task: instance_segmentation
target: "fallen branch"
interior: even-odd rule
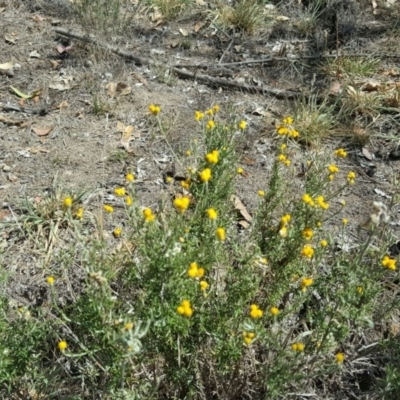
[[[193,73],[182,69],[175,66],[176,67],[172,67],[172,71],[176,73],[179,77],[194,79],[198,81],[212,86],[233,88],[234,89],[250,93],[258,93],[264,95],[271,95],[279,98],[292,99],[301,95],[301,92],[288,91],[251,85],[241,84],[224,79],[212,77],[207,75]],[[61,28],[55,28],[54,31],[58,34],[73,38],[102,47],[118,55],[131,60],[136,64],[141,65],[152,64],[152,62],[148,60],[139,58],[133,53],[121,50],[107,44],[100,42],[92,37],[75,33]],[[220,64],[216,66],[221,66],[225,64]]]

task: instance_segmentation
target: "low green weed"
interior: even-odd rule
[[[74,197],[59,198],[57,205],[76,227],[74,236],[47,261],[43,285],[47,286],[48,300],[43,306],[13,311],[3,297],[0,325],[7,338],[1,342],[2,354],[10,355],[1,361],[0,388],[11,393],[24,381],[44,397],[52,393],[91,398],[106,394],[112,398],[228,399],[259,398],[275,399],[307,390],[315,379],[332,379],[346,373],[357,353],[353,345],[367,330],[391,312],[391,304],[382,302],[388,282],[395,283],[398,278],[396,259],[387,254],[387,244],[393,239],[389,230],[390,208],[377,202],[367,222],[358,228],[358,242],[349,243],[349,227],[354,223],[346,212],[346,205],[341,196],[357,184],[357,175],[345,161],[339,168],[338,160],[346,160],[347,152],[343,147],[322,155],[314,148],[303,149],[304,164],[301,170],[293,162],[302,138],[299,121],[288,115],[280,121],[274,134],[278,143],[271,169],[268,187],[253,188],[259,200],[252,224],[244,232],[238,229],[236,212],[231,201],[237,180],[246,172],[237,166],[237,147],[246,133],[247,123],[233,116],[227,120],[220,118],[219,105],[204,112],[194,112],[201,136],[178,160],[186,171],[186,178],[165,177],[169,188],[157,207],[139,204],[135,192],[135,175],[129,172],[114,190],[115,203],[102,205],[101,224],[95,225],[81,206],[76,211]],[[149,107],[150,124],[166,138],[161,107],[153,104]],[[61,302],[62,293],[70,293],[66,302]]]

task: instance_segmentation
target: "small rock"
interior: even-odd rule
[[[113,74],[108,72],[104,74],[104,77],[107,79],[112,79],[113,78]]]

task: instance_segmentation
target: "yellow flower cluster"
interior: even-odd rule
[[[305,290],[307,287],[312,285],[313,284],[313,280],[312,278],[308,278],[304,277],[304,279],[303,277],[300,284],[303,290]]]
[[[259,197],[264,197],[265,195],[265,191],[263,190],[258,190],[257,194],[258,194]]]
[[[242,167],[238,167],[236,171],[237,173],[237,174],[241,175],[244,174],[244,169]]]
[[[71,197],[67,197],[65,198],[64,199],[63,204],[65,208],[69,208],[71,207],[73,203],[73,199]]]
[[[239,129],[241,130],[245,130],[247,126],[247,122],[243,120],[239,122],[238,125]]]
[[[285,166],[289,166],[291,164],[291,160],[288,159],[285,154],[279,154],[277,158],[279,162],[283,163]]]
[[[244,331],[242,334],[244,342],[248,345],[250,345],[255,337],[255,333],[253,332],[248,332]]]
[[[219,160],[219,151],[217,150],[213,150],[213,151],[207,154],[206,154],[205,158],[208,163],[213,164],[217,164]]]
[[[221,241],[225,241],[226,239],[226,232],[225,228],[221,227],[220,227],[216,229],[216,234],[217,238]]]
[[[258,305],[254,304],[253,303],[250,307],[250,317],[254,319],[261,318],[263,315],[263,311],[260,309],[259,309]]]
[[[190,200],[189,197],[185,196],[177,198],[176,197],[173,201],[173,204],[177,210],[183,213],[187,210],[190,204]]]
[[[396,266],[397,260],[393,259],[392,260],[389,256],[385,256],[382,261],[382,266],[389,269],[390,270],[394,271],[396,270]]]
[[[189,178],[186,179],[180,182],[181,185],[184,189],[189,190],[191,183],[191,179]]]
[[[75,216],[76,218],[81,220],[83,219],[84,209],[82,208],[78,208],[78,209],[75,214]]]
[[[125,196],[125,189],[122,187],[118,187],[120,188],[115,188],[114,190],[114,194],[119,197],[121,197]]]
[[[323,248],[328,246],[328,241],[324,239],[320,241],[321,248],[322,246]]]
[[[114,208],[112,206],[108,205],[104,205],[103,207],[104,211],[111,214],[112,212],[113,214]]]
[[[329,208],[329,205],[325,200],[323,196],[318,196],[314,199],[308,194],[307,193],[303,195],[302,200],[303,202],[311,207],[319,207],[325,210]]]
[[[325,210],[329,208],[329,204],[326,202],[325,201],[323,196],[317,196],[315,199],[316,204],[321,208]]]
[[[215,122],[213,120],[209,120],[207,123],[206,128],[209,130],[213,129],[215,126]]]
[[[351,185],[355,183],[356,174],[352,171],[348,173],[347,178],[348,183]]]
[[[280,135],[286,135],[290,137],[295,138],[299,137],[299,132],[292,128],[293,121],[293,117],[288,116],[284,118],[283,117],[282,124],[277,127],[277,133]]]
[[[211,169],[209,168],[205,168],[205,169],[199,172],[199,177],[202,182],[207,182],[211,179],[212,175]]]
[[[277,316],[280,312],[278,308],[276,307],[272,307],[270,308],[270,312],[273,316]]]
[[[290,214],[285,214],[281,219],[280,224],[279,235],[284,238],[287,237],[288,232],[287,230],[287,226],[289,223],[291,219],[291,218]]]
[[[143,211],[143,215],[146,221],[150,222],[154,221],[155,217],[155,216],[150,208],[145,208]]]
[[[340,148],[336,150],[335,149],[334,154],[338,157],[345,158],[347,156],[347,152],[342,148]]]
[[[308,194],[304,194],[302,198],[302,201],[306,204],[312,207],[314,206],[314,201],[310,195]]]
[[[204,276],[205,272],[204,268],[197,266],[199,265],[195,262],[194,262],[192,263],[191,263],[188,270],[187,271],[188,276],[192,278],[201,278]]]
[[[335,357],[336,359],[337,364],[343,364],[345,357],[346,356],[342,353],[337,353]]]
[[[217,211],[213,208],[210,208],[206,210],[208,218],[211,220],[216,220],[218,216],[218,215]]]
[[[135,178],[134,174],[130,173],[127,173],[125,178],[127,182],[133,182]]]
[[[294,343],[291,345],[291,349],[296,352],[300,352],[304,351],[305,347],[306,346],[302,343]]]
[[[314,234],[312,229],[308,227],[306,227],[302,232],[302,236],[307,240],[311,240]],[[303,250],[304,252],[304,247]],[[308,249],[307,251],[309,251]],[[311,258],[310,256],[309,258]]]
[[[193,312],[190,301],[186,300],[181,301],[181,305],[177,307],[177,313],[186,317],[189,318],[192,316]]]
[[[195,115],[194,117],[196,121],[200,121],[204,118],[205,114],[204,113],[199,111],[195,111]]]
[[[201,291],[203,291],[208,290],[206,289],[210,286],[209,285],[206,281],[203,280],[199,282],[199,284]]]
[[[304,246],[301,252],[301,255],[304,257],[311,259],[313,257],[314,251],[314,250],[312,246],[307,244],[307,245]]]
[[[149,106],[149,110],[152,115],[156,116],[161,112],[161,108],[159,106],[152,104]]]
[[[121,236],[122,232],[122,228],[118,227],[114,229],[113,233],[114,237],[115,237],[117,238]]]
[[[335,174],[339,172],[339,168],[334,164],[332,164],[328,166],[328,170],[331,174]]]

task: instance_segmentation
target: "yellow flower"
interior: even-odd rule
[[[121,197],[125,196],[125,189],[121,187],[119,188],[115,188],[114,190],[114,194],[119,197]]]
[[[215,126],[215,122],[213,120],[209,120],[207,123],[206,128],[209,130],[213,129]]]
[[[212,175],[211,170],[210,168],[205,168],[203,171],[199,172],[199,176],[201,181],[203,182],[207,182],[211,179]]]
[[[199,111],[195,111],[195,117],[194,117],[196,121],[201,121],[204,117],[204,113],[203,113]]]
[[[362,286],[358,286],[356,289],[357,293],[361,295],[363,292],[364,291]]]
[[[287,159],[283,162],[285,166],[290,166],[291,162],[291,160]]]
[[[335,173],[339,172],[339,168],[334,164],[332,164],[328,166],[328,170],[331,174],[335,174]]]
[[[245,343],[245,344],[250,345],[253,340],[255,337],[255,333],[251,332],[246,332],[246,331],[242,333],[243,339]]]
[[[288,116],[286,117],[281,121],[285,124],[290,125],[293,123],[293,118],[290,116]]]
[[[226,232],[225,228],[221,227],[220,227],[216,229],[216,234],[219,240],[221,241],[225,241],[226,239]]]
[[[80,219],[84,219],[83,218],[84,209],[82,208],[80,208],[76,211],[75,216],[76,218],[82,220]]]
[[[239,122],[238,125],[239,129],[244,130],[245,130],[247,126],[247,122],[243,120]]]
[[[311,228],[307,227],[302,231],[302,235],[306,240],[310,240],[313,236],[314,233],[313,232]]]
[[[243,174],[244,173],[244,169],[240,167],[238,167],[237,170],[237,174]]]
[[[321,240],[320,243],[321,247],[327,247],[328,245],[328,241],[324,239],[325,240]]]
[[[219,105],[214,105],[213,108],[213,112],[216,113],[220,110],[220,109]]]
[[[104,205],[103,208],[105,212],[109,213],[113,213],[114,209],[112,206],[108,205]]]
[[[348,219],[344,218],[342,220],[342,224],[345,225],[349,224],[348,223]]]
[[[397,260],[391,258],[387,256],[385,256],[382,261],[382,266],[391,270],[394,271],[396,270],[396,266]]]
[[[348,183],[352,185],[353,184],[355,183],[356,174],[352,171],[348,173],[347,178]]]
[[[306,346],[302,343],[293,343],[291,346],[292,350],[295,351],[300,352],[304,351],[305,347]]]
[[[265,196],[265,191],[263,190],[258,190],[258,196],[263,197]]]
[[[203,291],[208,290],[206,289],[210,286],[209,285],[206,281],[202,280],[204,281],[200,281],[199,284],[201,291]]]
[[[132,329],[134,325],[132,322],[127,322],[126,324],[125,322],[124,329],[124,330],[128,331],[132,330]]]
[[[132,198],[130,196],[126,196],[125,201],[125,202],[127,206],[131,206],[133,203]]]
[[[256,304],[252,304],[250,307],[250,317],[254,319],[261,318],[263,316],[263,312]]]
[[[114,237],[115,237],[117,238],[121,236],[122,232],[122,228],[118,227],[114,229],[113,233]]]
[[[336,363],[338,364],[342,364],[344,362],[345,356],[343,353],[337,353],[335,357],[336,359]]]
[[[181,213],[184,213],[188,208],[190,204],[190,200],[189,197],[183,196],[185,197],[176,198],[174,199],[173,204]]]
[[[62,352],[63,352],[67,349],[68,345],[66,341],[64,340],[58,342],[58,349]]]
[[[286,156],[283,154],[281,154],[277,157],[278,161],[282,162],[286,161]]]
[[[299,137],[300,135],[298,131],[293,129],[290,129],[288,134],[289,134],[290,137],[295,138]]]
[[[185,152],[186,156],[189,156],[187,157],[191,156],[191,152],[192,151],[188,150]]]
[[[307,194],[304,194],[302,198],[302,201],[308,205],[313,206],[314,206],[314,202],[311,196]]]
[[[328,176],[329,181],[333,181],[335,176],[332,174]]]
[[[189,190],[191,183],[191,179],[189,178],[180,182],[181,185],[184,189]]]
[[[71,197],[67,197],[65,198],[64,199],[63,204],[65,208],[69,208],[71,207],[73,203],[73,199]]]
[[[321,221],[317,221],[316,224],[317,227],[321,227],[322,226],[322,222]]]
[[[281,224],[282,226],[286,226],[290,221],[293,218],[289,215],[291,214],[285,214],[281,219]]]
[[[288,234],[287,228],[288,227],[285,226],[281,227],[278,233],[279,233],[279,234],[282,238],[286,238]]]
[[[302,289],[304,289],[313,284],[313,279],[311,278],[302,278],[300,285],[301,285]]]
[[[219,160],[219,151],[217,150],[213,150],[213,151],[207,154],[206,154],[205,158],[208,163],[213,164],[217,164]]]
[[[133,182],[135,178],[134,174],[130,173],[126,174],[126,178],[125,176],[126,181],[131,182]]]
[[[277,316],[280,312],[278,308],[276,307],[272,307],[270,308],[270,312],[273,316]]]
[[[204,276],[205,272],[204,268],[199,267],[197,263],[196,262],[192,262],[194,263],[191,263],[188,270],[187,269],[187,274],[192,278],[201,278]]]
[[[283,151],[287,148],[287,146],[284,142],[282,145],[281,143],[280,150]]]
[[[313,247],[307,244],[307,245],[304,246],[301,252],[301,255],[304,257],[311,259],[313,257],[314,251]]]
[[[210,109],[206,110],[205,114],[209,116],[213,116],[214,114],[214,113],[213,109]]]
[[[154,221],[155,217],[155,216],[150,208],[145,208],[143,211],[143,215],[146,221],[150,222]]]
[[[283,126],[278,126],[277,131],[278,134],[281,135],[287,135],[289,133],[289,129]]]
[[[324,201],[324,197],[322,196],[317,196],[315,199],[315,201],[319,207],[325,210],[329,208],[329,204],[328,203]]]
[[[47,285],[48,283],[51,287],[54,283],[55,281],[55,278],[52,276],[48,276],[46,279]]]
[[[188,318],[189,318],[192,316],[193,312],[190,301],[186,300],[182,300],[181,305],[177,307],[177,310],[178,314],[182,315]]]
[[[152,115],[156,116],[160,113],[161,109],[159,106],[152,104],[149,106],[149,110]]]
[[[347,156],[347,152],[342,148],[335,150],[334,153],[336,156],[341,157],[343,158]]]
[[[216,210],[212,208],[210,208],[206,210],[208,218],[212,220],[216,220],[218,216],[218,214]]]

